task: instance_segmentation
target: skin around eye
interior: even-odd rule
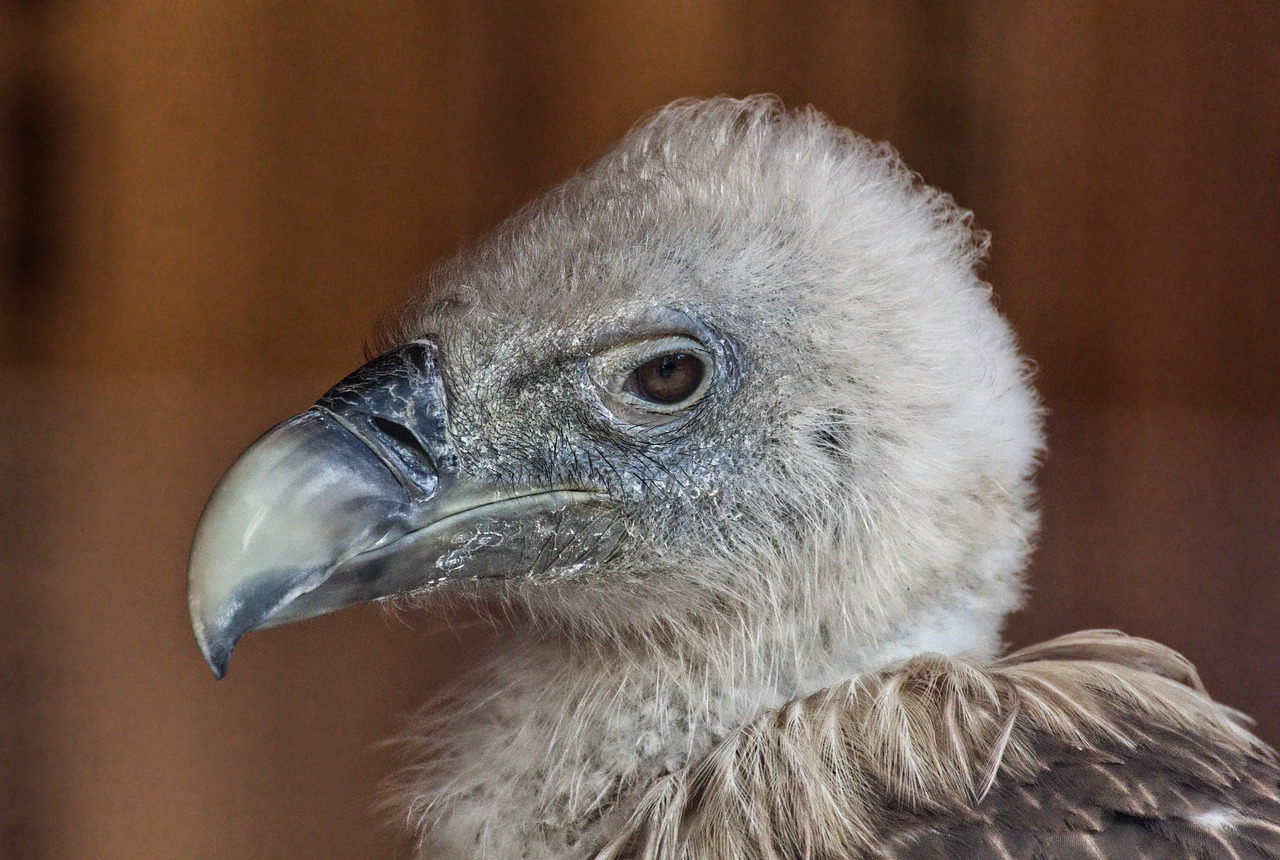
[[[653,427],[669,424],[681,418],[708,393],[716,376],[715,360],[711,352],[699,341],[684,335],[666,335],[622,344],[593,356],[587,366],[588,377],[594,381],[602,405],[618,419],[635,427]]]

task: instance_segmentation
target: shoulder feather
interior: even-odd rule
[[[930,858],[1207,857],[1280,858],[1280,775],[1272,751],[1248,732],[1239,714],[1208,698],[1192,665],[1179,654],[1155,643],[1109,631],[1089,631],[1051,640],[986,664],[965,658],[923,654],[795,701],[736,730],[703,758],[656,781],[645,790],[619,834],[597,853],[598,860],[715,860],[719,858]]]

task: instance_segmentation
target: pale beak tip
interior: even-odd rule
[[[202,625],[193,625],[197,644],[206,663],[216,680],[220,680],[224,678],[227,672],[231,654],[236,643],[235,639],[220,635],[215,630],[213,637],[209,636],[210,631]]]
[[[216,681],[217,680],[222,680],[226,674],[230,657],[230,651],[226,650],[215,654],[210,654],[206,655],[206,661]]]

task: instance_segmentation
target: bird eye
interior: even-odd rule
[[[599,394],[600,403],[617,418],[635,427],[655,427],[669,424],[681,418],[708,393],[718,376],[715,355],[696,339],[682,335],[666,335],[645,340],[629,341],[599,353],[590,359],[587,371]]]
[[[670,406],[683,402],[698,392],[706,372],[705,364],[701,358],[689,352],[671,352],[654,357],[631,372],[626,387],[635,395],[651,403],[663,406]]]

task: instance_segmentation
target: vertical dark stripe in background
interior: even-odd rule
[[[0,406],[0,575],[0,857],[37,859],[46,855],[46,821],[42,775],[47,764],[37,730],[45,700],[41,694],[36,613],[40,604],[36,571],[42,568],[39,552],[44,535],[36,525],[50,485],[43,480],[42,458],[30,456],[40,443],[32,422],[27,421],[29,388],[9,384],[4,365],[25,365],[41,355],[54,295],[58,246],[56,127],[60,100],[46,65],[44,5],[36,0],[12,0],[0,7],[0,143],[0,391],[6,393]]]
[[[54,158],[53,149],[54,125],[52,105],[57,103],[47,83],[39,79],[38,73],[24,75],[17,83],[7,111],[5,127],[5,143],[10,153],[8,160],[11,177],[8,184],[12,196],[13,230],[11,234],[10,271],[11,299],[19,313],[37,309],[48,288],[54,250],[53,188]]]
[[[63,222],[57,210],[59,160],[57,152],[58,115],[64,103],[49,71],[43,67],[42,51],[29,49],[17,53],[17,62],[9,61],[0,95],[0,191],[4,198],[0,206],[0,262],[4,267],[0,289],[0,318],[3,322],[0,358],[21,362],[39,357],[42,340],[40,333],[49,330],[44,317],[53,306],[57,284],[58,229]],[[31,42],[39,43],[39,18],[29,14],[30,26],[16,29]],[[29,0],[14,5],[26,10],[36,5]],[[10,42],[18,41],[10,32]]]

